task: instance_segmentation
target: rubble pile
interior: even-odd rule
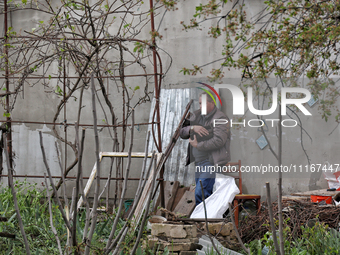
[[[331,228],[338,229],[340,220],[340,207],[336,207],[332,205],[322,206],[307,201],[291,200],[283,200],[283,216],[287,226],[290,228],[293,237],[299,237],[301,234],[301,226],[306,226],[311,219],[315,219],[326,224]],[[258,215],[250,215],[240,222],[239,232],[243,242],[247,243],[255,239],[261,239],[266,232],[270,231],[269,220],[268,207],[266,202],[263,202],[261,207],[263,211]],[[274,220],[278,220],[278,208],[277,203],[273,203]]]
[[[186,255],[196,255],[196,249],[202,248],[202,246],[198,244],[197,230],[195,225],[173,224],[157,223],[153,223],[151,229],[151,236],[148,236],[148,245],[150,249],[155,249],[159,251],[164,251],[166,247],[171,254]]]

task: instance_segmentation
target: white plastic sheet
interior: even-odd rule
[[[340,188],[340,176],[339,178],[340,172],[334,172],[334,173],[330,171],[324,171],[323,174],[325,178],[328,182],[328,184],[329,188],[333,188],[337,189]]]
[[[229,203],[233,203],[232,202],[235,196],[240,193],[239,189],[237,186],[233,177],[218,174],[216,175],[215,184],[216,189],[212,195],[205,200],[207,212],[207,218],[223,218],[223,215],[228,208]],[[196,206],[193,212],[189,218],[205,218],[203,202]]]

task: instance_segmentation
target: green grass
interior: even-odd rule
[[[46,197],[46,190],[38,189],[36,184],[30,184],[25,181],[22,182],[16,181],[15,185],[20,213],[23,221],[25,231],[30,247],[31,254],[59,254],[57,243],[54,235],[51,229],[50,224],[48,206],[48,201]],[[14,206],[11,190],[6,186],[0,186],[0,216],[8,218],[8,222],[0,222],[0,232],[5,232],[17,235],[15,239],[6,238],[0,237],[0,255],[10,254],[13,255],[20,255],[25,254],[25,250],[23,240],[18,223]],[[106,245],[107,240],[109,236],[115,215],[110,215],[106,214],[97,224],[93,238],[91,243],[91,247],[93,254],[101,254]],[[67,238],[67,230],[60,212],[56,203],[52,200],[52,206],[53,224],[57,231],[61,243],[61,247],[65,250]],[[82,241],[86,212],[82,211],[78,213],[77,222],[77,239],[81,252],[86,248]],[[131,247],[135,238],[135,233],[128,233],[122,246],[123,250],[128,251]],[[117,229],[116,234],[118,233],[121,227],[125,222],[120,219]]]

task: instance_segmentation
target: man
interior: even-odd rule
[[[180,137],[183,139],[189,139],[187,159],[186,165],[195,162],[195,177],[196,185],[195,194],[196,206],[202,202],[202,195],[200,181],[202,181],[204,195],[205,199],[211,195],[215,181],[215,171],[210,171],[212,167],[218,165],[222,166],[226,164],[230,161],[230,131],[229,118],[215,106],[213,98],[205,92],[200,95],[199,102],[200,110],[195,111],[184,123],[180,131]],[[202,95],[206,95],[206,115],[201,115],[202,103]],[[216,124],[214,128],[214,119],[219,119],[228,120],[228,124]]]

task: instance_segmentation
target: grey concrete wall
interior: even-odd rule
[[[311,108],[307,105],[306,107],[313,115],[306,117],[301,112],[297,112],[297,116],[301,119],[302,125],[305,130],[301,133],[301,128],[283,128],[283,141],[282,164],[286,166],[296,166],[297,172],[301,164],[303,168],[303,172],[283,176],[283,191],[285,195],[295,192],[326,188],[327,183],[321,170],[317,172],[306,171],[305,165],[308,165],[307,154],[311,164],[319,164],[323,166],[333,164],[333,168],[338,167],[334,164],[339,164],[338,156],[340,151],[340,145],[338,141],[340,130],[334,119],[336,114],[334,110],[332,117],[326,122],[321,116],[318,103]],[[171,68],[164,79],[166,88],[176,89],[199,86],[198,81],[205,82],[211,85],[207,80],[211,68],[219,68],[220,62],[213,63],[203,68],[203,72],[193,76],[184,76],[180,71],[183,67],[192,68],[193,64],[201,66],[221,58],[222,37],[217,40],[207,36],[207,30],[215,20],[203,22],[200,30],[194,30],[184,31],[179,23],[183,20],[188,24],[195,10],[195,6],[199,5],[203,1],[182,1],[177,5],[178,10],[158,17],[158,21],[162,20],[159,31],[164,36],[162,40],[158,42],[159,47],[166,50],[172,58],[167,57],[164,53],[165,63],[169,65],[172,60]],[[250,166],[277,165],[277,161],[270,151],[268,146],[262,150],[258,146],[255,141],[261,136],[261,132],[256,128],[232,128],[231,157],[233,162],[242,159],[242,165]],[[272,195],[275,200],[277,193],[277,174],[243,173],[243,187],[246,193],[259,194],[265,198],[266,194],[265,183],[270,182],[272,189]],[[224,69],[224,77],[220,83],[238,85],[240,84],[242,75],[240,71]],[[222,98],[224,112],[231,118],[237,118],[241,116],[232,116],[232,97],[229,91],[221,89],[220,94]],[[256,15],[261,9],[263,1],[246,1],[244,8],[249,17]],[[270,126],[266,133],[274,151],[278,152],[277,125]],[[244,117],[247,120],[257,118],[248,111]],[[277,118],[278,112],[276,112],[266,118]],[[257,106],[257,100],[254,100],[254,105]],[[291,113],[294,119],[299,119]],[[339,101],[335,104],[339,108]],[[172,15],[178,15],[174,19]],[[306,84],[306,80],[300,82]],[[268,101],[266,101],[265,110],[267,105]]]

